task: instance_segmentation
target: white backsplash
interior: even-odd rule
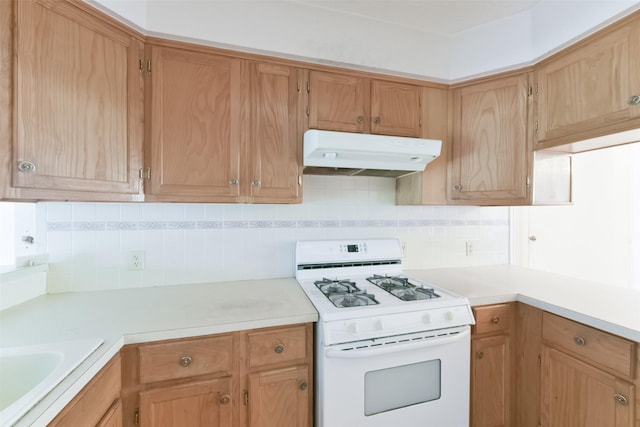
[[[296,240],[392,237],[401,238],[406,247],[405,268],[426,268],[509,263],[509,210],[505,207],[412,207],[395,205],[395,180],[389,178],[304,176],[304,203],[297,205],[219,204],[84,203],[38,203],[36,210],[39,251],[50,253],[48,292],[86,291],[107,289],[265,278],[290,277],[294,276],[294,249]],[[144,271],[131,271],[127,263],[132,250],[144,250],[145,266]],[[474,252],[472,256],[465,255],[466,241],[473,242]]]

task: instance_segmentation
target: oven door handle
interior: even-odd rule
[[[329,358],[358,358],[370,356],[375,356],[404,351],[418,349],[426,348],[454,343],[467,339],[470,335],[470,328],[465,328],[464,330],[454,335],[450,335],[441,337],[437,337],[408,342],[394,343],[394,344],[350,350],[326,349],[324,354]]]

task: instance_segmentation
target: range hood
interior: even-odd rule
[[[317,130],[307,130],[304,135],[304,155],[303,162],[305,174],[336,175],[357,175],[391,177],[399,177],[424,170],[427,164],[440,154],[442,142],[438,140],[352,133]]]

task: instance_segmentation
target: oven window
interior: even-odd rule
[[[368,416],[404,407],[439,399],[441,395],[441,360],[433,360],[367,372],[365,376],[365,404],[364,413]]]

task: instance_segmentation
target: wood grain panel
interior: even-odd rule
[[[14,169],[13,186],[40,189],[57,189],[121,193],[138,193],[140,188],[137,176],[142,144],[142,133],[135,129],[141,126],[142,100],[138,97],[142,83],[137,66],[140,46],[136,40],[120,31],[98,23],[89,16],[77,19],[82,13],[66,3],[54,3],[55,11],[32,0],[16,3],[15,125],[13,162],[29,161],[35,165],[35,172],[27,173]]]
[[[633,404],[620,404],[613,398],[617,394],[622,395],[631,402],[635,401],[635,387],[628,383],[554,349],[545,346],[543,352],[543,386],[542,427],[633,427]]]
[[[640,105],[632,106],[627,103],[630,95],[640,95],[640,30],[637,20],[593,39],[589,43],[558,56],[536,68],[536,80],[538,89],[537,110],[538,130],[536,134],[537,143],[557,139],[562,143],[566,143],[565,138],[577,133],[625,121],[640,115]],[[544,143],[545,148],[551,147],[554,143]]]
[[[56,417],[49,425],[51,427],[71,427],[96,425],[119,397],[121,386],[121,359],[118,353],[80,392]]]
[[[122,401],[118,398],[112,405],[102,418],[96,425],[96,427],[123,427]]]
[[[522,303],[517,303],[517,331],[515,335],[516,343],[516,384],[515,388],[516,402],[515,418],[514,423],[516,427],[539,427],[540,417],[541,391],[541,370],[540,361],[542,349],[541,345],[542,335],[542,310]]]
[[[230,427],[232,423],[232,401],[222,405],[221,398],[225,395],[229,395],[231,388],[231,378],[220,378],[181,385],[160,388],[140,392],[140,426],[186,427]]]
[[[512,319],[514,315],[512,312],[513,306],[512,304],[495,304],[478,307],[473,307],[473,312],[476,322],[476,324],[472,326],[474,334],[495,333],[508,333],[511,327]]]
[[[255,373],[249,375],[249,393],[250,399],[249,404],[250,408],[249,427],[299,427],[309,425],[309,406],[310,396],[309,369],[306,365],[282,369]]]
[[[371,85],[371,133],[411,137],[419,137],[421,133],[421,87],[399,83],[379,80],[372,80]]]
[[[472,372],[471,385],[472,406],[471,417],[471,427],[484,427],[511,426],[511,420],[512,379],[511,368],[511,351],[510,338],[506,335],[498,335],[489,337],[473,339],[471,345]]]
[[[251,137],[248,147],[245,151],[248,157],[245,179],[245,192],[250,195],[252,203],[292,203],[300,200],[300,188],[298,181],[301,171],[300,153],[301,143],[298,139],[298,115],[302,110],[299,102],[300,92],[298,88],[298,69],[265,63],[253,63],[251,67],[251,92],[250,102],[252,111],[250,131]]]
[[[150,200],[187,201],[235,201],[240,193],[240,152],[241,88],[240,60],[232,58],[154,46],[151,50],[152,66],[151,77],[150,152],[151,162],[151,187],[147,192]],[[234,178],[238,184],[231,183]]]
[[[230,375],[232,371],[233,353],[233,338],[230,334],[212,337],[189,339],[142,345],[138,347],[139,359],[139,379],[141,383],[147,383],[165,380],[189,377],[199,375],[219,373]],[[180,362],[182,357],[187,357],[191,358],[189,366],[182,366]]]
[[[248,366],[252,368],[268,365],[305,359],[307,356],[307,331],[304,325],[288,328],[280,328],[272,330],[258,330],[247,335],[248,343]],[[277,346],[282,346],[282,351],[277,351]]]
[[[636,343],[594,328],[545,312],[543,316],[543,339],[551,346],[562,349],[581,358],[587,359],[606,371],[631,379],[635,374],[635,365]],[[578,338],[582,340],[581,344],[577,343]]]
[[[528,191],[526,183],[530,167],[528,122],[529,118],[528,83],[528,76],[525,74],[512,76],[493,81],[484,82],[456,89],[453,98],[453,113],[454,129],[449,184],[450,200],[470,201],[476,204],[523,204],[527,202]]]
[[[370,128],[369,123],[370,97],[369,80],[356,76],[316,71],[311,71],[309,76],[310,82],[309,105],[310,105],[309,128],[351,132],[368,133]]]

